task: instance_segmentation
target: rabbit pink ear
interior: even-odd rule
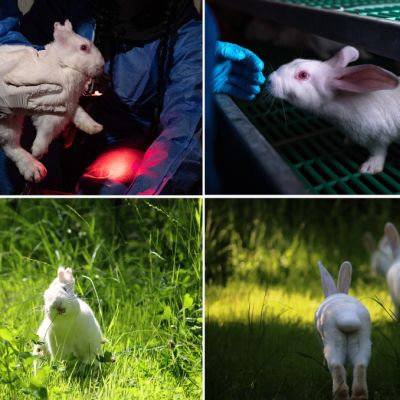
[[[385,234],[389,242],[390,246],[392,250],[395,255],[397,254],[400,248],[400,240],[398,232],[396,228],[393,224],[389,222],[385,226]]]
[[[336,53],[333,57],[326,61],[327,64],[334,68],[341,68],[345,67],[350,63],[356,61],[359,57],[359,53],[357,49],[353,47],[349,46],[346,46]]]
[[[67,39],[70,35],[72,31],[73,33],[72,25],[68,19],[67,19],[63,25],[58,22],[54,22],[54,31],[53,35],[56,42],[62,42],[60,43],[66,42]]]
[[[59,267],[58,272],[58,278],[61,283],[73,283],[74,281],[71,268],[64,269],[66,268],[62,267]]]
[[[64,30],[73,31],[73,28],[71,23],[67,18],[64,23]]]
[[[396,88],[399,83],[398,77],[392,73],[382,68],[372,65],[362,65],[358,66],[354,66],[345,68],[333,79],[332,84],[334,88],[346,91],[361,93],[382,90],[391,90]]]

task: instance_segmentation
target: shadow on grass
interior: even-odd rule
[[[313,327],[295,323],[289,324],[276,319],[271,321],[227,322],[220,324],[214,321],[207,320],[205,349],[206,365],[206,399],[254,400],[320,400],[331,399],[331,381],[329,373],[323,362],[322,348]],[[400,358],[400,324],[389,322],[374,327],[372,336],[373,348],[372,358],[368,370],[368,383],[371,400],[400,400]],[[351,383],[351,370],[348,374]]]

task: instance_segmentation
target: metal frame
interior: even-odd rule
[[[306,32],[319,35],[336,41],[361,47],[376,54],[390,58],[400,60],[400,23],[379,18],[361,16],[337,10],[330,10],[290,4],[272,0],[214,0],[214,4],[224,6],[248,14],[264,18],[299,29]]]
[[[228,125],[228,129],[223,131],[228,132],[229,138],[222,132],[217,132],[219,139],[224,142],[225,151],[230,151],[226,149],[226,143],[233,140],[239,143],[241,153],[249,156],[254,164],[251,168],[252,177],[247,177],[248,181],[256,176],[257,184],[257,193],[252,194],[270,193],[293,194],[309,194],[306,188],[280,156],[266,140],[233,101],[228,95],[216,95],[216,106],[222,114],[224,119],[224,125]]]

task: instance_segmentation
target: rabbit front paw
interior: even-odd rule
[[[95,134],[101,132],[103,129],[103,125],[102,125],[98,123],[92,123],[90,124],[85,124],[85,129],[81,129],[84,130],[86,133],[91,134]]]
[[[24,167],[20,169],[21,174],[23,175],[26,181],[33,182],[37,183],[41,181],[46,177],[47,173],[47,171],[44,165],[40,162],[32,158],[29,163],[25,163]]]
[[[31,152],[34,158],[35,158],[38,160],[42,158],[48,152],[48,148],[44,148],[41,146],[35,146],[35,144],[34,144],[31,149]]]
[[[374,156],[370,157],[367,161],[363,163],[360,169],[361,174],[362,173],[375,174],[379,173],[383,171],[384,167],[385,158],[380,155],[376,156]]]

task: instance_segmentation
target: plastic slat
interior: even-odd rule
[[[394,144],[390,147],[388,159],[384,172],[376,175],[363,174],[359,172],[360,165],[368,158],[368,152],[364,148],[354,145],[345,145],[343,134],[327,122],[287,104],[284,105],[285,109],[286,119],[284,118],[282,106],[278,101],[271,107],[271,103],[266,103],[260,100],[254,102],[238,102],[238,105],[265,138],[278,152],[296,175],[311,192],[325,194],[400,194],[400,145]]]

